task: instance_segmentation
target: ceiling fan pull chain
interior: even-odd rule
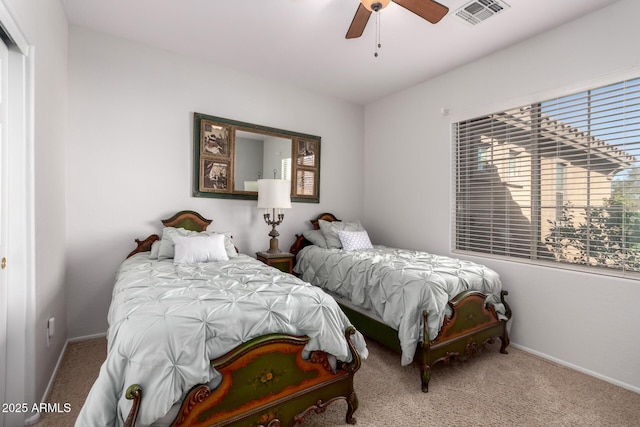
[[[380,11],[376,11],[376,46],[374,56],[378,58],[378,49],[381,48],[380,37],[380,15],[381,15]]]

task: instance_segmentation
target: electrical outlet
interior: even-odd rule
[[[48,329],[49,337],[53,336],[55,333],[55,317],[51,317],[48,321]]]
[[[50,339],[55,333],[55,317],[50,317],[47,322],[46,333],[46,344],[48,348],[50,344]]]

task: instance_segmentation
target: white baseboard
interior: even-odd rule
[[[544,359],[549,360],[560,365],[567,367],[588,375],[602,380],[633,392],[640,394],[640,388],[631,385],[597,373],[584,368],[550,356],[532,349],[511,342],[510,346],[535,355]]]
[[[108,336],[107,335],[106,331],[105,333],[94,334],[90,335],[86,335],[84,336],[71,338],[67,340],[67,343],[72,343],[84,341],[92,339],[100,338]]]
[[[66,351],[69,340],[68,339],[65,343],[55,366],[52,374],[40,403],[46,402],[50,393],[56,377],[64,355]],[[25,420],[25,426],[35,425],[40,419],[40,413],[38,412]]]
[[[35,424],[39,422],[40,420],[40,413],[38,413],[27,419],[25,421],[25,426],[30,426]]]
[[[89,336],[78,337],[67,339],[64,345],[48,384],[40,403],[46,403],[52,389],[55,380],[68,346],[71,343],[79,342],[97,338],[106,337],[106,333],[99,333],[101,334],[87,335]],[[36,414],[29,418],[25,419],[25,426],[30,426],[35,424],[39,422],[40,418],[40,413],[36,413]]]

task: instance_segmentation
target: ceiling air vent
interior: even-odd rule
[[[456,11],[456,15],[471,25],[475,25],[497,14],[510,7],[509,5],[502,1],[494,0],[473,0],[466,4]]]

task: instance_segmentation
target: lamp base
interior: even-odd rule
[[[268,250],[265,252],[272,254],[280,253],[279,249],[278,240],[276,237],[272,237],[270,240],[270,246]]]

